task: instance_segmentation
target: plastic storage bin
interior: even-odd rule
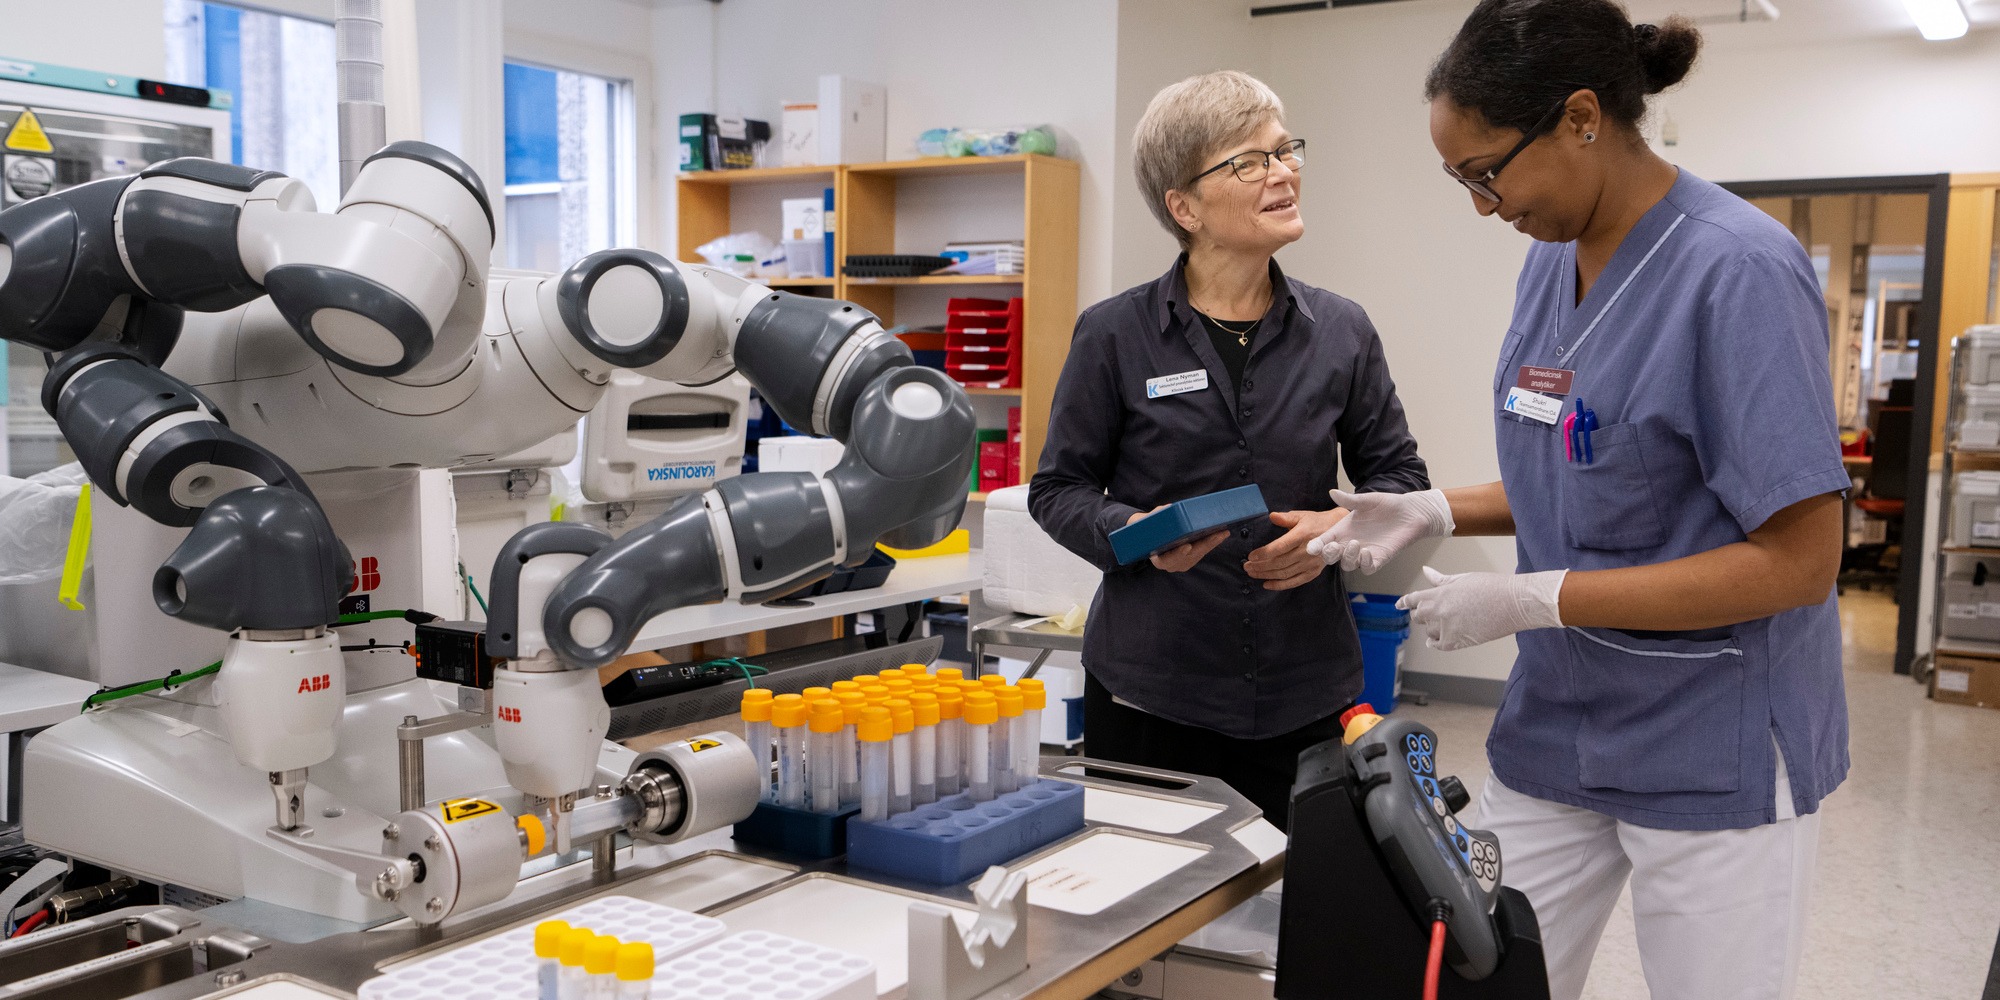
[[[1965,379],[1968,385],[2000,384],[2000,325],[1981,325],[1968,328],[1963,336]]]
[[[1410,635],[1410,614],[1395,607],[1396,595],[1358,593],[1352,595],[1349,606],[1355,620],[1363,658],[1364,686],[1359,702],[1370,704],[1378,714],[1386,714],[1394,710],[1400,691],[1400,674],[1403,644]]]
[[[966,881],[993,865],[1006,864],[1084,828],[1084,787],[1070,782],[1042,779],[1015,792],[999,795],[988,803],[973,803],[965,793],[878,822],[850,821],[848,832],[848,865],[935,885],[948,885]]]
[[[1983,561],[1958,568],[1944,580],[1942,634],[1947,637],[2000,643],[2000,559],[1990,564]]]
[[[1962,404],[1958,430],[1958,447],[1970,449],[2000,449],[2000,382],[1989,385],[1967,385],[1961,388]]]
[[[1953,517],[1951,536],[1953,545],[2000,548],[2000,472],[1975,471],[1959,473],[1954,478]]]

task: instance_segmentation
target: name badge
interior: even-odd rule
[[[1575,372],[1572,370],[1557,369],[1523,365],[1519,369],[1516,386],[1523,389],[1562,397],[1570,395]]]
[[[1206,369],[1198,369],[1192,371],[1150,378],[1146,383],[1147,398],[1153,399],[1195,391],[1204,390],[1209,387],[1209,375]]]
[[[1551,426],[1557,423],[1563,408],[1563,400],[1516,386],[1510,389],[1502,409],[1506,412],[1517,414]]]

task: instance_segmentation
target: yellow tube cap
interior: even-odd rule
[[[769,701],[774,698],[775,692],[767,688],[757,688],[753,687],[745,690],[742,694],[742,700],[746,702],[758,700]]]
[[[594,976],[610,974],[616,971],[616,956],[620,943],[617,938],[607,935],[597,935],[585,946],[584,967],[587,973]]]
[[[981,676],[978,680],[984,686],[991,688],[995,688],[1007,685],[1007,681],[1003,674],[994,673]]]
[[[867,704],[872,705],[879,705],[888,701],[891,696],[889,689],[879,684],[863,685],[861,690]]]
[[[844,713],[839,701],[829,697],[813,701],[808,722],[809,730],[814,733],[832,733],[840,731],[845,724]]]
[[[879,676],[876,674],[857,674],[852,677],[851,680],[864,688],[879,682]]]
[[[620,945],[616,953],[616,976],[620,981],[629,982],[647,981],[654,977],[656,966],[654,949],[649,943],[635,942]]]
[[[912,704],[907,699],[895,698],[889,701],[886,706],[891,714],[894,734],[911,733],[914,729],[914,710]]]
[[[916,726],[935,726],[942,720],[941,707],[936,694],[925,692],[918,692],[913,694],[909,700],[913,709]]]
[[[928,674],[929,670],[927,665],[918,663],[905,663],[899,669],[906,675],[923,675]]]
[[[582,967],[585,963],[585,955],[587,947],[597,936],[593,931],[581,928],[572,928],[562,934],[558,955],[560,965],[572,967]]]
[[[559,959],[564,934],[572,929],[566,921],[550,920],[537,924],[534,936],[534,947],[536,956],[541,959]]]
[[[857,735],[860,741],[874,743],[888,742],[892,739],[894,731],[891,715],[887,708],[879,706],[868,706],[862,710],[861,718],[858,724]]]
[[[1012,684],[995,688],[995,696],[1000,716],[1010,718],[1021,716],[1025,709],[1025,699],[1020,689]]]
[[[943,683],[955,683],[964,679],[962,670],[958,668],[940,668],[934,675]]]
[[[815,686],[804,689],[801,693],[801,697],[809,704],[821,699],[832,697],[832,688]]]
[[[526,853],[531,858],[540,855],[547,842],[546,827],[538,815],[531,813],[524,813],[516,818],[516,824],[524,836]],[[537,927],[537,954],[544,958],[556,957],[554,950],[545,955],[541,953],[540,925]],[[548,921],[543,924],[561,924],[563,929],[567,929],[567,923],[560,921]],[[560,931],[558,931],[552,948],[559,947]]]
[[[984,692],[975,692],[964,698],[964,717],[967,722],[976,725],[991,725],[998,721],[999,715],[997,700],[991,694]]]
[[[976,692],[987,691],[987,687],[978,680],[966,679],[962,679],[954,682],[961,690],[969,695]]]
[[[892,698],[906,698],[914,689],[914,684],[906,678],[898,677],[894,678],[884,678],[882,685],[890,691]]]
[[[858,689],[849,691],[837,691],[835,697],[843,712],[843,721],[845,725],[854,725],[860,721],[861,713],[866,704],[865,698]]]
[[[1016,685],[1022,692],[1025,702],[1025,707],[1029,710],[1045,709],[1047,705],[1047,695],[1045,683],[1039,679],[1029,678],[1018,681]]]
[[[964,693],[955,687],[940,687],[935,695],[939,705],[941,721],[962,718],[964,706]]]
[[[746,696],[740,707],[740,714],[742,719],[747,722],[768,722],[772,719],[774,700],[768,696],[756,699],[752,699],[747,696],[754,692],[746,691]]]
[[[841,693],[851,691],[857,693],[861,691],[861,686],[858,682],[851,680],[834,681],[830,686],[835,696],[839,696]]]
[[[771,721],[777,728],[792,728],[802,725],[806,721],[808,708],[803,699],[796,695],[784,695],[775,700],[771,710]]]
[[[916,691],[936,691],[940,685],[937,677],[927,674],[912,676],[910,679]]]

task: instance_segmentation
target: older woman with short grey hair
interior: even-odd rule
[[[1053,403],[1044,450],[1031,484],[1029,510],[1051,537],[1105,571],[1085,636],[1086,742],[1091,756],[1220,777],[1284,828],[1298,751],[1338,735],[1337,716],[1362,690],[1361,655],[1341,579],[1306,547],[1344,515],[1327,504],[1341,463],[1357,491],[1410,492],[1429,487],[1373,326],[1354,302],[1284,275],[1273,255],[1304,235],[1299,188],[1307,143],[1287,130],[1282,103],[1266,85],[1242,72],[1225,71],[1185,79],[1155,95],[1134,133],[1135,174],[1150,209],[1183,249],[1162,277],[1097,304],[1081,315]],[[1267,522],[1214,533],[1129,566],[1118,566],[1107,535],[1166,503],[1254,483],[1273,512]]]

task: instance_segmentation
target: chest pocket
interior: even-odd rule
[[[1517,331],[1510,330],[1504,339],[1494,376],[1493,391],[1497,397],[1508,384],[1507,375],[1513,369],[1512,362],[1514,357],[1525,338],[1523,334]]]
[[[1645,441],[1638,423],[1604,425],[1592,434],[1593,462],[1565,461],[1561,473],[1560,501],[1565,539],[1571,546],[1584,549],[1621,550],[1657,547],[1666,541],[1666,523],[1659,510],[1657,495],[1646,461]]]

